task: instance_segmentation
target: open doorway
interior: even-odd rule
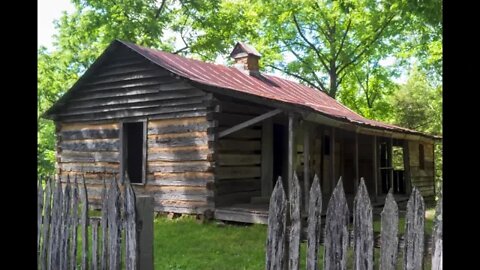
[[[131,183],[144,183],[145,179],[145,146],[146,142],[145,129],[145,122],[131,122],[129,123],[123,123],[122,160],[123,160],[122,167],[123,177],[127,177]]]
[[[286,132],[286,126],[279,124],[273,124],[273,185],[274,187],[279,176],[282,176],[282,180],[285,174],[284,173],[286,166],[285,159],[287,155]]]

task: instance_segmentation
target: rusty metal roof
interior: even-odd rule
[[[387,130],[420,135],[431,137],[437,137],[409,129],[365,118],[351,110],[322,91],[285,79],[270,75],[262,74],[261,78],[247,74],[235,68],[200,61],[165,52],[143,47],[123,41],[119,41],[133,50],[142,55],[151,61],[179,76],[202,84],[245,93],[269,99],[307,107],[331,117],[349,122],[354,124]]]

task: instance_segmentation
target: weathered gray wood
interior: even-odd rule
[[[354,246],[354,269],[359,270],[373,270],[373,246],[374,242],[373,233],[373,228],[372,209],[366,185],[362,176],[354,201],[354,207],[353,211],[354,215],[353,220]]]
[[[378,173],[379,175],[378,167],[378,163],[377,154],[378,150],[377,143],[377,136],[373,136],[373,150],[373,163],[372,161],[373,169],[373,173],[372,173],[374,180],[374,188],[375,192],[374,196],[374,200],[377,201],[378,197]]]
[[[91,263],[91,269],[93,270],[97,270],[98,268],[98,237],[99,225],[99,221],[98,219],[94,219],[92,220],[91,221],[92,241],[92,249],[91,258],[92,256]]]
[[[238,192],[219,195],[218,194],[215,198],[215,204],[219,206],[232,205],[232,204],[241,203],[250,203],[252,198],[255,197],[262,195],[260,190],[254,190],[252,191],[242,191]]]
[[[308,216],[307,239],[307,257],[306,270],[318,270],[318,252],[320,244],[321,224],[322,197],[321,189],[318,176],[315,174],[309,193]]]
[[[325,231],[325,239],[324,268],[322,269],[341,270],[346,270],[348,237],[349,237],[347,227],[348,226],[349,212],[343,187],[342,179],[341,176],[332,194],[327,209]]]
[[[84,130],[71,130],[63,131],[59,134],[62,140],[74,140],[95,139],[103,139],[118,138],[119,136],[119,130],[117,129],[88,129]]]
[[[107,269],[108,263],[108,250],[107,246],[108,240],[108,233],[107,229],[108,223],[108,204],[107,189],[105,179],[105,177],[103,177],[103,185],[102,194],[101,199],[102,197],[102,211],[101,209],[102,215],[101,221],[102,233],[101,243],[102,249],[100,258],[101,265],[101,269]]]
[[[385,199],[385,204],[383,210],[381,214],[381,237],[380,242],[381,246],[380,261],[380,269],[390,270],[394,270],[396,269],[398,250],[398,222],[399,218],[398,213],[398,207],[396,202],[393,196],[393,189],[391,188]]]
[[[433,234],[432,237],[432,270],[443,270],[443,197],[440,190],[439,194],[439,198],[436,209]]]
[[[264,120],[272,117],[282,112],[279,108],[274,110],[270,111],[259,116],[253,118],[241,123],[234,126],[228,129],[223,131],[218,134],[218,138],[221,138],[227,135],[242,129],[260,122]]]
[[[260,190],[261,186],[260,179],[230,179],[226,180],[219,180],[215,182],[216,190],[216,195],[222,195],[239,192],[242,191],[251,191]]]
[[[125,261],[126,269],[137,269],[137,256],[138,258],[137,249],[137,229],[136,222],[135,199],[135,194],[131,185],[129,181],[126,181],[125,192],[125,245],[126,243],[125,250],[126,254]]]
[[[92,162],[90,163],[97,162],[119,162],[119,152],[87,152],[71,151],[65,150],[58,154],[60,158],[60,162],[80,162],[85,163]]]
[[[407,211],[405,219],[405,240],[404,263],[404,270],[419,270],[423,268],[424,238],[424,230],[425,208],[423,199],[418,189],[414,187],[411,195],[407,204]]]
[[[206,105],[201,101],[194,104],[178,105],[169,107],[165,106],[152,105],[148,106],[136,106],[140,108],[134,108],[134,110],[130,110],[133,108],[123,108],[113,109],[109,110],[107,109],[97,112],[83,112],[64,114],[58,116],[65,120],[80,119],[86,117],[92,119],[114,119],[130,117],[151,115],[154,114],[163,114],[181,112],[202,110],[206,109]]]
[[[212,163],[205,161],[192,161],[188,162],[183,162],[173,163],[159,164],[153,163],[148,165],[148,173],[160,172],[170,173],[193,172],[205,172],[209,171],[212,167]]]
[[[71,219],[70,215],[71,195],[71,190],[70,177],[71,176],[67,175],[67,182],[65,186],[63,200],[62,222],[61,231],[61,235],[62,243],[61,241],[60,265],[61,269],[67,269],[69,262],[69,256],[70,234],[70,227]]]
[[[206,94],[196,89],[177,90],[179,91],[159,93],[157,88],[163,84],[162,83],[145,86],[123,87],[106,89],[100,93],[91,93],[72,100],[71,108],[92,108],[113,105],[120,105],[122,104],[127,107],[131,104],[150,102],[158,102],[159,105],[164,104],[169,104],[189,98],[203,99]]]
[[[247,152],[261,151],[261,141],[259,140],[251,140],[229,139],[220,139],[217,144],[217,148],[218,150],[223,152],[228,151],[232,151],[232,153],[236,153],[237,154]]]
[[[228,135],[223,138],[227,139],[260,139],[263,137],[262,133],[262,129],[258,129],[255,127],[251,127],[253,128],[246,128],[236,132]],[[214,129],[219,132],[224,130],[228,128],[226,127],[217,127]],[[267,122],[272,120],[270,119],[266,119],[262,124],[262,126]]]
[[[148,161],[194,161],[207,160],[211,151],[207,149],[198,149],[200,150],[194,149],[196,150],[188,150],[166,151],[152,152],[148,154]]]
[[[121,239],[120,214],[120,201],[119,203],[120,195],[119,189],[116,178],[114,179],[111,184],[110,188],[108,192],[108,207],[107,205],[108,213],[109,242],[108,244],[109,254],[109,270],[116,270],[120,269],[121,262],[120,259],[121,251],[120,247]]]
[[[147,196],[136,196],[135,210],[136,214],[137,230],[137,245],[138,249],[137,256],[137,269],[146,270],[154,270],[154,265],[153,240],[154,240],[153,197]]]
[[[272,119],[266,119],[262,124],[261,147],[261,183],[262,189],[261,187],[262,196],[266,197],[271,195],[272,190],[273,186],[273,130],[273,124]],[[218,158],[221,160],[221,157]]]
[[[218,120],[219,126],[220,127],[225,127],[229,128],[234,125],[247,121],[251,119],[250,115],[220,112],[217,112],[213,113],[213,118],[214,120]],[[261,123],[257,123],[252,126],[261,126]]]
[[[82,239],[82,260],[81,258],[82,266],[82,270],[87,270],[88,268],[88,251],[89,247],[88,240],[88,227],[89,223],[88,214],[88,197],[86,185],[84,179],[84,177],[82,177],[82,181],[83,180],[81,193],[82,199],[82,213],[81,217]]]
[[[51,224],[50,233],[51,231],[50,237],[51,241],[49,243],[49,259],[48,268],[52,269],[60,268],[59,263],[59,259],[60,237],[60,227],[61,223],[62,203],[62,187],[59,178],[55,186],[53,199],[52,206],[52,213]]]
[[[87,102],[88,106],[84,105],[85,101],[78,103],[84,103],[80,106],[69,106],[69,113],[62,113],[58,115],[62,117],[71,116],[71,117],[95,113],[117,112],[128,108],[137,110],[142,109],[157,108],[161,107],[164,108],[182,106],[189,106],[208,105],[204,96],[160,99],[161,94],[155,97],[147,97],[147,95],[142,95],[140,98],[136,97],[130,98],[126,100],[121,98],[116,98],[112,101],[102,103],[95,106],[93,106]]]
[[[155,69],[151,70],[146,70],[139,72],[132,72],[120,74],[112,75],[96,76],[90,79],[88,83],[85,84],[86,87],[101,85],[107,85],[116,84],[129,83],[143,80],[144,79],[149,79],[156,78],[164,76],[168,76],[168,72],[164,70],[160,69]]]
[[[44,191],[45,197],[44,206],[42,234],[42,244],[41,257],[40,262],[42,270],[47,270],[47,257],[47,253],[52,249],[49,249],[50,245],[51,238],[49,236],[49,232],[51,236],[51,231],[50,227],[51,223],[51,210],[53,185],[53,181],[48,177],[45,183],[45,193]]]
[[[250,165],[254,165],[261,164],[261,155],[255,154],[227,154],[219,153],[217,156],[216,160],[216,164],[222,166],[229,166]]]
[[[288,246],[289,250],[289,269],[294,270],[298,270],[300,261],[300,245],[301,223],[301,190],[300,186],[296,172],[294,172],[291,188],[292,187],[289,193],[289,208],[290,224],[288,238],[289,236],[289,242]]]
[[[39,177],[37,181],[37,260],[41,261],[40,260],[41,244],[41,235],[42,229],[41,231],[42,225],[42,216],[44,201],[44,194],[42,184],[42,177]]]
[[[266,247],[266,270],[275,270],[284,269],[284,256],[287,255],[285,250],[286,230],[286,223],[287,203],[281,177],[279,177],[275,186],[271,197],[269,206],[268,227]]]
[[[148,139],[148,143],[149,147],[167,148],[171,147],[188,146],[197,146],[204,145],[208,143],[209,139],[207,136],[201,137],[199,137],[192,135],[192,137],[176,137],[164,138],[164,137],[152,139]]]
[[[175,112],[169,113],[157,113],[153,112],[148,114],[148,118],[151,120],[172,119],[177,119],[187,117],[194,117],[205,116],[209,117],[209,113],[206,107],[205,109],[193,111],[189,110]],[[108,115],[104,116],[92,115],[94,116],[81,116],[66,118],[68,117],[60,118],[54,118],[55,120],[64,122],[65,123],[85,123],[87,122],[91,124],[104,123],[110,123],[114,118]],[[140,120],[144,119],[147,114],[142,112],[136,113],[127,114],[122,116],[117,116],[117,119]]]
[[[294,119],[293,114],[290,113],[288,116],[288,139],[287,160],[287,184],[288,182],[287,189],[287,195],[289,194],[291,189],[292,189],[292,182],[294,167],[293,169],[294,152],[297,149],[294,149]]]
[[[119,139],[102,139],[104,140],[86,141],[60,141],[60,147],[62,150],[81,151],[91,151],[95,152],[102,151],[119,151]]]
[[[121,88],[127,88],[143,86],[147,86],[160,84],[164,84],[164,78],[159,76],[155,76],[157,77],[144,78],[112,82],[104,84],[93,85],[85,86],[84,89],[85,92],[77,94],[79,97],[83,97],[95,94],[94,92],[98,92],[97,98],[100,97],[105,97],[100,95],[108,90],[116,89]],[[80,100],[80,98],[76,97],[75,100]]]
[[[165,134],[180,133],[201,132],[206,132],[209,128],[214,126],[209,122],[202,122],[200,123],[192,123],[184,125],[173,125],[158,127],[149,127],[148,130],[148,135],[158,135]]]
[[[86,165],[81,163],[59,163],[59,166],[62,171],[66,172],[87,173],[91,172],[94,173],[118,173],[119,168],[116,166],[111,166],[113,167],[97,164]]]
[[[219,179],[230,179],[249,178],[260,177],[261,175],[261,168],[258,166],[238,166],[236,167],[217,167],[216,170],[216,178]]]
[[[141,64],[137,64],[135,65],[129,66],[121,68],[103,68],[99,69],[94,76],[95,76],[94,80],[97,78],[107,77],[135,73],[140,73],[145,71],[149,71],[158,70],[158,67],[152,66],[153,65]],[[168,73],[164,71],[163,75],[168,75]]]
[[[74,183],[72,191],[71,210],[72,215],[71,216],[72,221],[71,224],[72,235],[70,249],[70,269],[75,270],[77,265],[76,261],[77,257],[77,237],[79,218],[78,208],[79,206],[79,190],[77,176],[76,174],[74,178]]]
[[[259,106],[252,103],[247,104],[243,102],[239,102],[238,100],[235,100],[235,102],[231,101],[221,100],[220,97],[218,103],[220,106],[220,112],[235,113],[242,114],[257,115],[265,113],[270,109],[264,106]]]

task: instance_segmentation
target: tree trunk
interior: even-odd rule
[[[335,99],[337,91],[337,81],[338,79],[337,68],[334,63],[332,65],[331,63],[331,68],[329,73],[330,81],[330,88],[328,92],[329,96],[330,96]]]

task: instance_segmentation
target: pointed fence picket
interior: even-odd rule
[[[38,229],[37,233],[38,255],[38,268],[43,270],[64,269],[70,269],[74,270],[80,267],[85,270],[108,269],[138,269],[139,261],[138,250],[140,246],[138,234],[143,233],[136,223],[138,212],[143,210],[136,207],[136,199],[134,191],[130,183],[125,183],[121,193],[116,179],[113,180],[108,191],[104,182],[102,193],[102,217],[89,217],[88,192],[84,177],[81,178],[80,187],[76,175],[72,184],[68,175],[62,182],[60,178],[42,178],[38,184]],[[139,198],[147,210],[142,215],[142,220],[153,220],[143,218],[147,215],[153,215],[151,206],[146,204],[144,200],[150,198]],[[154,254],[151,250],[152,246],[144,245],[141,249],[150,248],[149,254]],[[122,245],[124,243],[126,252],[122,253]],[[153,261],[152,257],[145,260]],[[79,229],[81,235],[77,236]],[[120,204],[121,200],[126,204]],[[121,239],[124,234],[125,239]],[[153,269],[152,265],[149,269]]]
[[[307,223],[307,252],[306,270],[318,270],[322,264],[324,269],[347,269],[347,252],[349,245],[353,248],[353,268],[357,270],[373,270],[375,259],[382,269],[389,270],[398,269],[398,260],[399,246],[403,255],[403,269],[410,270],[419,270],[424,268],[424,238],[425,208],[423,198],[418,189],[414,187],[407,204],[405,227],[404,244],[401,246],[398,235],[399,211],[391,190],[386,197],[384,207],[381,214],[380,255],[378,259],[374,257],[373,211],[364,178],[361,178],[354,200],[353,209],[353,224],[349,224],[350,217],[341,176],[328,203],[324,230],[321,229],[322,195],[318,177],[315,175],[309,193],[309,199]],[[293,174],[288,200],[280,177],[277,182],[270,199],[266,253],[266,269],[281,269],[298,270],[300,257],[298,252],[300,244],[300,204],[298,178]],[[432,269],[438,270],[442,269],[442,200],[441,195],[437,205],[432,243]],[[324,233],[324,252],[323,261],[318,259],[321,234]],[[349,235],[349,225],[353,228]],[[284,259],[288,256],[288,264]]]

